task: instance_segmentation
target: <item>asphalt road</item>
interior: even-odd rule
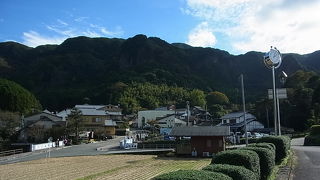
[[[297,156],[297,164],[293,172],[293,180],[319,180],[320,178],[320,146],[303,146],[304,138],[299,138],[297,139],[293,139],[292,142],[292,148]]]
[[[107,154],[112,150],[118,149],[119,145],[119,141],[125,137],[121,136],[114,139],[113,139],[101,142],[92,143],[88,144],[83,144],[79,145],[69,146],[61,148],[52,148],[49,150],[44,150],[34,152],[24,153],[0,159],[0,165],[5,164],[9,164],[19,162],[35,160],[39,159],[46,158],[49,156],[49,151],[50,151],[50,157],[59,157],[80,156],[87,156],[103,154]],[[104,147],[106,151],[97,151],[98,146],[99,147]]]

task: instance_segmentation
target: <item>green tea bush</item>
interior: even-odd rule
[[[271,173],[275,165],[275,153],[269,149],[262,147],[245,147],[240,149],[241,150],[250,150],[254,151],[259,155],[260,163],[260,168],[261,178],[262,180],[266,180]]]
[[[255,144],[250,144],[247,146],[252,147],[261,147],[266,148],[274,152],[275,155],[276,148],[274,144],[272,143],[253,143]]]
[[[311,125],[310,135],[320,135],[320,125],[313,125],[312,127]]]
[[[260,177],[260,168],[259,157],[257,153],[253,151],[249,150],[231,150],[227,151],[220,152],[215,156],[214,156],[211,163],[214,164],[227,164],[239,166],[243,166],[248,169],[252,171],[259,177]]]
[[[227,175],[231,177],[232,179],[237,180],[257,180],[259,179],[255,173],[248,169],[244,167],[240,166],[231,165],[227,164],[213,164],[203,168],[203,170],[208,171],[215,172],[219,172]]]
[[[276,149],[276,154],[275,159],[276,163],[280,163],[282,159],[286,157],[289,153],[290,147],[290,143],[291,141],[289,137],[287,136],[270,136],[266,137],[263,137],[258,140],[258,142],[262,142],[273,143],[275,145]]]
[[[320,146],[320,135],[309,135],[305,137],[304,144],[306,146]]]
[[[169,172],[171,173],[162,174],[153,178],[153,180],[232,180],[232,178],[224,174],[216,172],[212,172],[199,170],[177,170],[179,171]]]

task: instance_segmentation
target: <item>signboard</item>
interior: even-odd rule
[[[287,92],[286,88],[282,88],[280,89],[276,89],[277,91],[277,95],[279,99],[286,99],[287,97]],[[273,91],[272,89],[268,89],[268,97],[269,99],[273,99]]]

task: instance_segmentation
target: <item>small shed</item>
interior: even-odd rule
[[[194,126],[182,126],[178,127],[174,127],[169,135],[177,137],[176,139],[180,139],[180,137],[190,137],[190,143],[186,143],[178,144],[176,150],[177,154],[190,154],[191,156],[192,151],[196,151],[198,156],[210,156],[214,153],[220,152],[225,150],[225,136],[229,136],[230,134],[230,127],[228,126],[198,126],[200,127]]]

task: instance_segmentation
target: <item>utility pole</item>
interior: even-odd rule
[[[244,119],[244,123],[245,135],[246,141],[245,139],[246,143],[246,146],[248,146],[248,139],[247,128],[246,113],[245,102],[244,87],[243,74],[240,75],[241,79],[241,84],[242,94],[243,110],[244,116],[243,114]]]
[[[189,123],[189,101],[185,102],[187,103],[187,126],[191,125]]]

